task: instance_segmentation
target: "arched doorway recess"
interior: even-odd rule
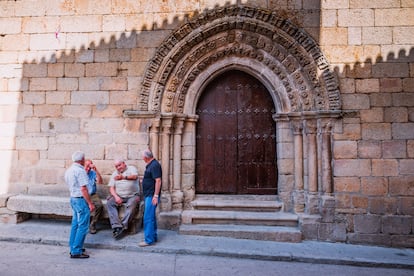
[[[190,202],[195,198],[196,139],[195,135],[197,122],[196,107],[202,92],[212,79],[229,70],[238,70],[246,72],[263,84],[270,93],[274,103],[275,113],[273,117],[276,125],[276,143],[278,171],[278,196],[283,202],[286,210],[311,214],[318,213],[321,197],[332,193],[331,149],[330,145],[332,124],[339,115],[341,106],[337,80],[326,59],[314,40],[305,32],[274,12],[258,8],[243,6],[229,6],[208,11],[178,28],[161,45],[146,69],[137,110],[125,111],[125,116],[147,118],[153,122],[149,132],[150,146],[161,161],[164,171],[161,211],[183,210],[191,207]]]
[[[203,93],[197,105],[196,113],[198,117],[196,132],[196,161],[195,190],[199,194],[277,194],[277,176],[275,130],[275,124],[272,117],[275,111],[273,102],[266,88],[257,80],[248,74],[235,70],[225,72],[210,82]]]

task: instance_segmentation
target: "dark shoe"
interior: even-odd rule
[[[115,239],[119,239],[123,236],[124,230],[123,228],[116,228],[113,234],[113,236]]]
[[[89,258],[89,255],[88,255],[84,253],[80,254],[72,254],[71,253],[70,258],[81,259]]]
[[[144,241],[140,242],[138,245],[141,247],[145,247],[154,245],[156,243],[153,243],[149,244]]]
[[[90,226],[89,230],[90,234],[96,234],[97,233],[97,229],[96,229],[95,225],[90,225]]]
[[[87,249],[83,248],[81,249],[82,253],[85,253],[87,251],[85,250]],[[70,252],[70,257],[72,255]]]

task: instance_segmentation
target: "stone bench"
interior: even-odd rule
[[[70,198],[61,196],[32,195],[26,194],[19,194],[15,195],[11,195],[7,198],[6,207],[8,211],[16,212],[19,218],[15,219],[15,224],[31,217],[26,214],[49,216],[66,217],[72,217],[72,210],[70,204]],[[133,233],[137,233],[137,230],[141,227],[142,223],[144,205],[144,201],[141,200],[140,204],[138,205],[138,209],[134,218],[129,227],[129,232]],[[106,204],[106,199],[102,199],[104,207],[100,220],[105,219],[109,222]],[[122,216],[125,208],[121,207],[120,214]]]

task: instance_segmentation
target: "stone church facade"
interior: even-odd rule
[[[204,113],[225,118],[242,114],[267,113],[273,133],[258,134],[253,131],[261,128],[259,120],[244,134],[247,123],[238,123],[236,132],[221,138],[207,128],[206,138],[213,136],[215,146],[244,145],[255,139],[255,147],[266,140],[273,144],[267,148],[274,160],[273,169],[257,173],[256,177],[275,173],[269,187],[285,212],[297,215],[302,239],[414,247],[414,2],[409,0],[347,1],[288,0],[264,1],[177,1],[29,1],[0,1],[0,110],[1,194],[18,194],[68,196],[62,174],[69,165],[72,152],[81,150],[98,165],[107,181],[113,170],[113,159],[123,158],[143,172],[142,150],[150,147],[163,166],[162,196],[159,216],[161,227],[175,228],[182,223],[182,213],[193,208],[192,204],[199,194],[207,193],[208,188],[201,188],[203,163],[220,153],[212,147],[210,153],[197,151],[208,142],[199,136]],[[253,91],[248,83],[230,89],[234,77],[221,84],[220,77],[229,73],[233,76],[246,75],[255,80],[268,95],[269,110],[256,106],[231,110],[219,107],[200,108],[203,97],[218,88],[209,89],[214,83],[226,91]],[[247,183],[258,188],[239,192],[224,189],[214,193],[230,196],[238,194],[268,194],[269,189],[258,183]],[[252,152],[242,149],[238,154],[248,159],[256,150]],[[219,127],[225,119],[215,119],[213,127]]]

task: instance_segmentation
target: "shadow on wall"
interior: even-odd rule
[[[96,42],[68,52],[61,46],[57,55],[23,64],[21,115],[19,119],[24,125],[24,132],[16,130],[16,149],[18,153],[12,163],[10,182],[14,185],[9,190],[36,192],[46,188],[54,192],[52,187],[63,185],[63,172],[70,162],[70,156],[73,151],[81,149],[102,169],[106,179],[113,170],[112,160],[119,156],[129,160],[140,160],[139,150],[147,145],[148,137],[142,137],[142,133],[146,133],[150,123],[144,120],[138,122],[123,118],[123,110],[137,108],[142,79],[148,62],[153,56],[158,47],[171,32],[199,14],[195,13],[174,17],[172,21],[165,20],[160,24],[138,26],[130,32],[125,32],[105,38],[99,37]],[[393,115],[390,122],[392,129],[399,127],[401,123],[413,121],[411,92],[413,85],[410,76],[410,64],[413,60],[413,50],[408,54],[401,50],[397,57],[392,52],[384,58],[369,59],[346,67],[342,72],[337,68],[341,86],[343,109],[355,110],[356,103],[361,116],[367,116],[378,109],[390,108],[383,110],[383,114],[394,113],[395,108],[400,108],[407,117],[406,121]],[[278,5],[269,8],[306,30],[317,42],[319,38],[320,7],[295,9]],[[52,34],[63,45],[71,44],[70,39],[76,37],[62,26],[60,33]],[[371,135],[362,133],[362,140],[369,140]],[[93,36],[88,36],[87,41],[93,40]],[[388,140],[399,137],[390,136]],[[205,14],[212,10],[204,10]]]
[[[19,120],[24,126],[24,131],[16,131],[16,154],[11,162],[9,192],[25,192],[33,194],[53,194],[66,193],[63,176],[65,170],[71,162],[70,157],[73,152],[80,149],[85,152],[87,157],[93,159],[103,174],[106,183],[113,170],[112,160],[121,157],[135,163],[142,169],[140,150],[149,144],[147,135],[150,122],[146,120],[136,121],[123,117],[123,111],[137,108],[142,81],[148,61],[152,59],[157,47],[176,29],[200,14],[197,11],[193,13],[184,13],[174,17],[171,21],[163,20],[160,24],[155,22],[135,26],[132,31],[112,34],[106,38],[103,32],[93,43],[95,36],[78,33],[69,26],[59,25],[55,33],[42,34],[39,36],[37,57],[29,63],[24,63],[21,87],[22,97]],[[278,3],[268,7],[296,25],[301,27],[318,40],[319,36],[320,7],[296,7]],[[90,43],[77,49],[77,41],[83,41]],[[142,14],[128,19],[142,22]],[[65,45],[74,45],[72,50],[66,50]],[[220,9],[231,5],[225,4],[214,9]],[[203,13],[209,13],[212,9],[206,9]]]
[[[398,225],[411,226],[410,217],[405,217],[406,221],[397,222],[397,217],[392,218],[391,215],[414,216],[414,192],[413,188],[414,178],[414,75],[413,69],[414,55],[414,47],[408,50],[402,49],[396,54],[392,52],[384,53],[385,59],[380,53],[375,57],[347,66],[342,69],[334,68],[340,79],[342,106],[345,116],[343,120],[341,130],[336,132],[334,138],[337,146],[334,150],[334,167],[336,207],[340,210],[345,211],[348,221],[348,232],[354,232],[358,234],[372,234],[372,229],[367,230],[367,221],[375,221],[381,218],[385,227],[382,233],[388,234],[386,229]],[[341,149],[341,145],[352,143],[355,147],[353,151]],[[357,185],[349,179],[359,176]],[[357,239],[364,240],[364,235],[359,235]],[[389,241],[378,242],[386,245]],[[405,229],[404,234],[412,232]]]

